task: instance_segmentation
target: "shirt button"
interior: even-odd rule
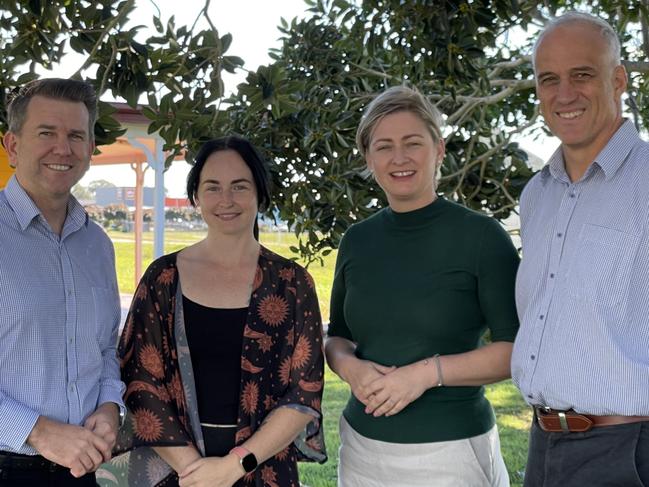
[[[70,289],[68,289],[67,292],[67,296],[71,296],[72,293]]]
[[[551,273],[549,277],[552,278],[554,278],[554,273]]]
[[[557,232],[557,237],[560,238],[564,235],[560,232],[558,234]]]
[[[574,193],[570,193],[569,196],[570,198],[574,198],[575,196],[575,194]]]
[[[539,319],[543,320],[544,319],[544,315],[540,315],[539,318]]]
[[[528,394],[527,396],[529,399],[533,399],[533,395],[532,394]]]
[[[535,360],[535,355],[532,355],[530,356],[531,360]]]

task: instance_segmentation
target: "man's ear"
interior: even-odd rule
[[[16,134],[10,131],[8,131],[3,138],[3,144],[8,155],[9,164],[12,168],[16,168],[17,162],[17,146],[18,142]]]
[[[89,156],[90,158],[94,155],[96,147],[96,143],[94,138],[90,141],[89,148]]]
[[[616,96],[619,97],[625,92],[627,88],[628,78],[626,70],[624,65],[620,64],[614,68],[614,85]]]

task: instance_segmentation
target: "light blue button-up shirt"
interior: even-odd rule
[[[580,180],[572,183],[566,173],[561,148],[554,154],[547,165],[528,184],[521,199],[521,231],[523,258],[517,275],[516,294],[518,312],[521,322],[512,357],[512,376],[528,403],[564,410],[572,408],[581,413],[600,415],[649,415],[649,144],[641,140],[632,123],[625,121]]]
[[[13,176],[0,196],[0,450],[35,455],[35,450],[25,443],[39,415],[65,423],[79,425],[101,404],[110,401],[122,406],[123,384],[120,380],[119,364],[116,355],[116,344],[120,313],[119,297],[114,266],[114,250],[111,242],[103,230],[89,219],[81,205],[71,196],[61,236],[53,232],[41,213]]]

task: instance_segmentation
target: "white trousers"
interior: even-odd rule
[[[509,477],[500,450],[499,436],[496,425],[487,433],[466,439],[440,442],[413,444],[390,443],[370,439],[358,434],[342,416],[340,422],[341,445],[339,452],[338,487],[509,487]]]

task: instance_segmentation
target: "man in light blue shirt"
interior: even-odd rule
[[[101,228],[93,222],[69,191],[87,170],[95,146],[93,133],[97,110],[95,92],[91,86],[78,80],[44,79],[23,86],[7,107],[9,129],[4,138],[4,145],[16,172],[0,195],[0,404],[0,486],[95,485],[95,469],[110,458],[123,408],[122,395],[124,386],[119,378],[119,366],[116,356],[116,342],[120,313],[112,244]]]
[[[615,32],[606,22],[586,14],[570,13],[554,20],[539,36],[533,56],[537,93],[547,126],[563,143],[547,164],[528,184],[521,199],[521,228],[523,259],[517,275],[516,298],[521,323],[512,358],[512,376],[525,398],[535,408],[524,487],[640,486],[649,484],[649,144],[641,140],[631,121],[622,119],[622,97],[628,81],[620,57],[620,46]]]

